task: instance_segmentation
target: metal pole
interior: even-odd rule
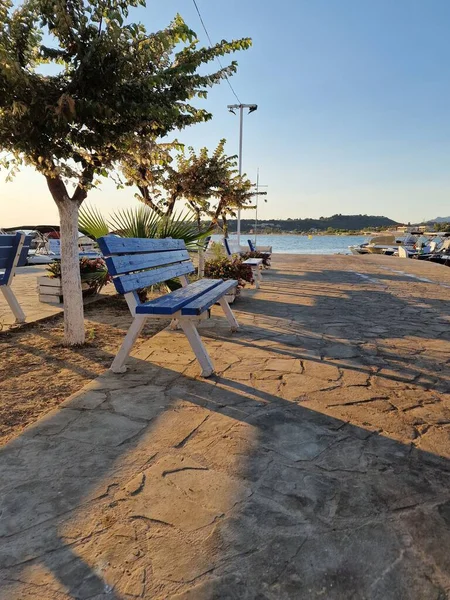
[[[258,105],[254,104],[237,104],[235,105],[228,105],[229,111],[236,115],[235,110],[239,109],[240,121],[239,149],[239,175],[242,176],[242,158],[243,136],[243,112],[244,108],[249,108],[249,114],[257,110]],[[237,241],[240,246],[241,222],[241,210],[239,206],[237,217]]]
[[[243,175],[242,174],[242,158],[243,136],[243,112],[244,106],[240,104],[239,110],[240,108],[240,125],[239,148],[239,176]],[[239,206],[238,210],[237,221],[237,243],[240,247],[241,223],[241,210]]]
[[[258,202],[259,182],[259,166],[257,169],[256,194],[256,202],[255,223],[255,231],[254,240],[255,246],[256,248],[257,238],[257,233],[258,213]]]

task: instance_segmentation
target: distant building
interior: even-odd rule
[[[408,225],[410,226],[397,226],[396,231],[404,233],[408,233],[413,231],[418,232],[423,232],[428,230],[429,226],[427,225],[413,226]]]

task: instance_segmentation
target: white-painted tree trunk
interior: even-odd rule
[[[204,278],[205,260],[204,251],[202,247],[199,247],[198,256],[198,272],[199,278]]]
[[[66,345],[76,345],[85,343],[85,335],[83,303],[79,262],[78,237],[78,203],[66,198],[64,202],[57,202],[60,218],[61,246],[61,276],[64,306],[64,340]]]

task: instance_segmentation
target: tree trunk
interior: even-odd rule
[[[63,201],[57,201],[60,220],[61,244],[61,275],[64,305],[64,341],[66,345],[77,345],[85,343],[85,334],[83,304],[79,261],[78,238],[78,203],[66,197]]]
[[[177,199],[178,197],[178,193],[174,192],[170,197],[167,207],[165,215],[168,217],[172,217]]]
[[[205,258],[203,246],[199,246],[198,257],[198,274],[200,278],[204,278],[205,262]]]
[[[199,259],[198,268],[198,274],[201,279],[204,275],[204,263],[205,265],[204,256],[204,252],[203,247],[204,239],[199,242],[198,259]],[[201,212],[193,206],[196,212],[196,216],[198,231],[200,234],[201,230]]]
[[[222,227],[225,239],[226,238],[228,238],[228,225],[227,218],[224,213],[222,216],[223,227]]]

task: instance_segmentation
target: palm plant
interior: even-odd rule
[[[81,207],[79,214],[79,228],[82,233],[94,239],[113,233],[121,237],[158,239],[163,238],[183,239],[188,250],[197,250],[203,239],[211,234],[211,227],[199,227],[193,215],[179,213],[172,216],[162,216],[147,205],[140,205],[134,208],[118,210],[106,219],[97,208],[88,205]]]

